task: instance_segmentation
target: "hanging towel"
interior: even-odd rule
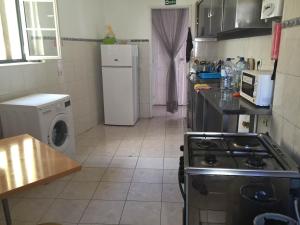
[[[193,48],[193,43],[191,31],[191,30],[190,26],[188,29],[188,33],[186,43],[187,41],[186,48],[186,62],[189,62],[191,57],[191,52]]]

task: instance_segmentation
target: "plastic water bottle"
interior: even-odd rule
[[[221,71],[221,89],[223,90],[230,89],[232,88],[231,83],[232,83],[233,71],[233,64],[231,60],[232,60],[231,58],[227,58],[223,65],[222,64]]]
[[[246,69],[247,68],[247,64],[244,58],[245,57],[239,57],[239,61],[236,64],[234,73],[233,88],[236,90],[234,91],[239,91],[240,89],[240,85],[242,73],[242,71]]]
[[[224,63],[221,68],[221,81],[220,88],[223,90],[227,89],[228,84],[227,81],[228,83],[227,79],[227,75],[226,73]]]

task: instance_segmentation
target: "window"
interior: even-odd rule
[[[19,27],[18,23],[16,7],[16,2],[12,0],[0,0],[0,59],[1,61],[8,60],[20,60],[22,59],[22,55],[20,37]]]
[[[57,11],[56,0],[0,0],[0,62],[10,62],[30,60],[57,59],[61,58],[60,44],[60,40],[58,26]]]

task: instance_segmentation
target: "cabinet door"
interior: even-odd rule
[[[211,6],[210,15],[211,25],[212,23],[211,30],[211,35],[216,36],[217,34],[218,33],[222,31],[222,19],[223,1],[221,0],[211,0]]]
[[[197,7],[197,36],[200,37],[213,37],[217,35],[217,33],[221,31],[222,13],[222,0],[203,0]]]
[[[237,0],[224,0],[224,7],[223,24],[223,31],[226,31],[231,30],[235,28],[236,14],[236,10]]]
[[[205,0],[203,1],[197,5],[197,37],[203,37],[208,36],[209,32],[209,26],[210,22],[209,19],[208,14],[210,10],[210,0]]]

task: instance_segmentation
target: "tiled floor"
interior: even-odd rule
[[[177,177],[178,159],[181,153],[178,148],[183,142],[185,108],[180,108],[179,112],[173,115],[165,112],[164,107],[154,107],[154,119],[146,119],[140,120],[135,127],[99,126],[85,133],[78,137],[77,152],[71,157],[83,165],[83,169],[79,172],[54,182],[16,195],[10,200],[11,212],[15,225],[33,225],[44,222],[54,222],[66,225],[98,225],[102,224],[147,225],[182,225],[182,199],[178,188]],[[1,224],[4,224],[1,209]]]

